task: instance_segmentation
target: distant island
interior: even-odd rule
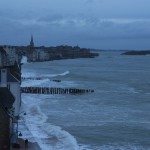
[[[122,55],[146,55],[150,54],[150,50],[130,50],[132,51],[128,51],[121,54]]]

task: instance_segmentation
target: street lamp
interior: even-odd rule
[[[21,114],[26,115],[27,115],[26,112],[22,111],[24,112],[21,112],[17,115],[19,116],[14,117],[16,118],[16,126],[17,124],[16,128],[16,132],[17,132],[16,136],[16,140],[18,140],[18,136],[22,136],[22,135],[21,131],[18,131],[18,122],[21,118],[20,117]]]
[[[16,115],[16,119],[19,120],[20,120],[20,116],[21,114],[26,115],[28,114],[24,111],[22,113],[21,111],[18,115],[17,117]]]
[[[19,135],[18,133],[18,136],[22,136],[22,135],[21,131],[18,131]]]
[[[24,111],[23,111],[18,114],[20,115],[21,114],[26,115],[28,114]]]
[[[22,111],[24,112],[21,112],[17,115],[19,116],[14,116],[13,121],[14,125],[12,126],[14,130],[15,129],[14,133],[13,131],[13,136],[15,139],[15,143],[13,145],[14,148],[20,148],[20,144],[18,142],[18,137],[21,137],[22,135],[21,131],[18,130],[18,120],[20,120],[20,116],[21,114],[26,115],[26,112]]]

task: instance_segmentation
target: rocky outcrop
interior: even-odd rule
[[[128,51],[121,54],[124,55],[146,55],[150,54],[150,50],[144,50],[138,51],[132,50],[134,51]]]

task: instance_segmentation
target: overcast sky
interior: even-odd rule
[[[34,38],[35,45],[38,46],[42,45],[47,46],[68,45],[93,48],[102,49],[150,49],[150,0],[0,0],[0,44],[3,45],[28,45],[29,43],[31,34],[33,34]]]

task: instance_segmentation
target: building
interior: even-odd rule
[[[0,95],[2,95],[0,98],[0,108],[1,114],[3,114],[0,119],[5,121],[3,122],[2,120],[1,125],[3,127],[7,127],[5,128],[6,136],[4,137],[2,137],[2,139],[4,138],[4,141],[8,141],[6,143],[10,142],[8,143],[10,144],[17,143],[18,137],[18,120],[20,112],[21,102],[21,87],[20,89],[21,81],[21,66],[18,60],[16,59],[19,58],[15,55],[17,55],[16,51],[13,51],[16,49],[5,49],[6,47],[5,48],[1,48],[1,57],[4,61],[5,59],[7,63],[5,63],[1,62],[0,67]],[[3,140],[0,142],[3,143]],[[8,129],[8,125],[9,123],[9,127]],[[1,131],[2,133],[4,132],[2,131]],[[9,134],[9,139],[8,137]],[[13,96],[13,100],[12,98]]]
[[[13,104],[15,100],[14,96],[12,94],[8,89],[9,88],[4,87],[2,88],[0,88],[0,149],[3,150],[9,150],[11,146],[11,141],[13,130],[13,121],[12,121],[13,119],[12,114]]]
[[[34,47],[33,35],[31,35],[30,47],[34,48],[32,47]]]
[[[31,35],[30,45],[28,46],[26,50],[26,54],[28,59],[28,62],[33,61],[33,60],[35,56],[36,55],[34,51],[35,51],[34,45],[33,36]]]
[[[96,53],[90,52],[90,49],[84,48],[80,48],[79,46],[71,47],[73,46],[62,45],[54,47],[43,47],[45,46],[35,47],[33,37],[31,34],[31,38],[29,46],[24,47],[20,47],[20,51],[22,51],[27,57],[27,61],[30,62],[48,61],[54,60],[67,59],[84,58],[93,58],[98,56],[100,54]]]
[[[19,58],[16,48],[13,46],[3,46],[3,48],[5,51],[7,55],[7,65],[10,65],[8,66],[13,65],[14,65],[15,62],[19,62]]]
[[[16,71],[20,69],[17,68],[17,66],[10,66],[8,67],[4,67],[0,69],[0,87],[7,87],[14,96],[15,97],[15,101],[13,105],[14,109],[15,107],[14,111],[14,115],[17,116],[19,115],[21,104],[21,97],[20,88],[21,80],[20,82],[21,77],[21,73],[19,76],[19,72]]]
[[[6,66],[7,64],[7,54],[5,50],[4,50],[2,46],[0,48],[0,66]]]
[[[43,48],[35,48],[34,55],[33,54],[34,58],[33,56],[33,61],[44,61],[49,60],[49,55],[47,51]]]
[[[28,59],[28,62],[42,61],[49,60],[49,56],[48,51],[44,48],[46,47],[35,47],[34,42],[32,34],[31,36],[30,45],[28,47],[26,51],[26,55]]]

